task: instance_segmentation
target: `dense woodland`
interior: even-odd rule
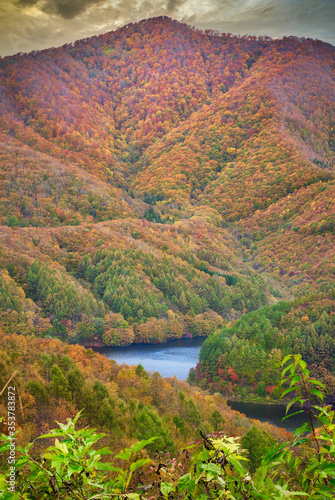
[[[84,407],[83,422],[107,430],[111,446],[118,450],[154,433],[160,438],[160,447],[173,452],[195,437],[195,429],[201,423],[204,431],[243,435],[250,431],[250,422],[229,412],[222,397],[274,401],[281,397],[280,370],[284,357],[292,353],[301,354],[313,376],[325,384],[325,398],[333,398],[335,389],[335,181],[335,81],[334,46],[316,40],[292,37],[280,39],[204,32],[162,16],[129,25],[109,33],[59,47],[0,59],[0,271],[1,389],[15,369],[22,402],[19,418],[24,444],[54,424],[50,420],[72,418]],[[120,367],[79,346],[112,346],[162,342],[173,338],[206,336],[198,366],[189,374],[189,385],[144,372],[141,367]],[[257,424],[259,432],[269,431],[279,442],[284,436]]]
[[[250,420],[229,408],[220,394],[210,395],[175,379],[164,379],[156,372],[149,376],[142,366],[122,366],[78,345],[72,346],[55,339],[43,339],[1,332],[0,384],[14,383],[18,409],[15,425],[17,433],[8,438],[6,418],[7,408],[0,406],[0,465],[0,496],[2,500],[79,499],[103,499],[114,498],[134,500],[173,499],[265,499],[282,500],[289,498],[333,499],[335,478],[334,449],[334,411],[312,403],[312,398],[323,402],[325,385],[310,377],[310,373],[300,355],[286,357],[280,367],[286,366],[281,379],[281,387],[287,393],[299,394],[293,401],[308,405],[310,414],[317,410],[320,428],[305,423],[294,435],[265,423]],[[15,437],[15,467],[9,459],[13,450],[13,437]]]
[[[190,464],[190,456],[185,447],[199,445],[201,438],[200,432],[220,436],[224,434],[245,436],[245,447],[259,463],[264,452],[270,449],[274,443],[284,444],[292,434],[269,424],[249,420],[243,415],[230,409],[225,400],[220,394],[210,395],[174,378],[163,379],[158,372],[149,375],[140,364],[136,366],[119,365],[103,356],[81,346],[66,344],[57,339],[43,339],[30,335],[7,334],[0,330],[0,387],[4,387],[13,374],[17,397],[16,428],[19,433],[16,445],[22,449],[35,440],[33,447],[29,452],[31,457],[41,457],[46,447],[53,443],[53,439],[36,440],[41,434],[48,434],[57,421],[64,422],[68,418],[74,418],[81,409],[80,428],[97,428],[105,433],[100,445],[111,449],[115,455],[140,440],[147,440],[154,436],[156,441],[147,443],[146,452],[136,458],[156,457],[143,481],[152,481],[159,462],[166,462],[180,474],[187,471]],[[6,433],[7,407],[4,400],[0,406],[0,425],[3,416],[5,420],[0,427],[0,457],[1,471],[5,473],[7,465],[5,458],[1,432]],[[25,498],[21,496],[6,496],[5,475],[0,473],[0,498]],[[43,498],[42,493],[35,493],[35,488],[30,488],[27,498]],[[50,490],[45,498],[68,498],[60,492],[58,497]],[[119,467],[124,465],[120,458],[116,463]],[[23,470],[22,479],[27,477],[28,472]]]
[[[243,315],[241,319],[211,335],[203,344],[198,365],[189,375],[190,381],[199,383],[202,387],[221,392],[228,397],[257,398],[257,397],[277,400],[281,397],[280,382],[280,368],[283,357],[290,352],[299,353],[309,365],[314,376],[325,383],[329,399],[333,397],[335,390],[335,342],[334,338],[335,324],[335,316],[333,312],[335,307],[335,290],[333,286],[328,290],[290,302],[280,301],[276,305],[263,307],[254,312]]]
[[[289,37],[279,40],[200,31],[165,17],[151,19],[62,47],[0,59],[1,103],[1,194],[0,199],[1,239],[1,323],[5,332],[49,336],[84,345],[127,345],[135,342],[159,342],[173,338],[205,336],[218,332],[224,337],[237,338],[248,349],[254,346],[267,358],[273,349],[280,350],[279,358],[292,351],[302,352],[297,314],[294,298],[314,310],[317,318],[333,314],[334,252],[334,204],[335,122],[334,47],[316,40]],[[267,341],[260,341],[261,332],[244,334],[239,325],[253,322],[240,316],[274,306],[280,299],[292,304],[283,305],[290,319],[270,325],[286,337],[283,342],[271,329],[266,333]],[[209,369],[204,347],[200,374],[194,379],[220,387],[218,370],[224,370],[223,381],[232,367],[224,357]],[[314,315],[311,319],[305,306],[307,345],[315,343]],[[332,322],[327,331],[315,329],[332,353]],[[308,359],[332,371],[326,356],[310,354]],[[253,372],[250,383],[263,376]],[[275,380],[264,380],[267,386],[276,385]],[[235,363],[245,363],[239,353]]]
[[[107,441],[117,452],[137,439],[147,439],[154,434],[161,439],[151,448],[173,452],[183,447],[189,441],[198,437],[197,430],[200,424],[204,432],[213,432],[225,427],[225,432],[235,435],[244,434],[254,425],[262,432],[271,434],[276,439],[282,442],[290,436],[288,432],[265,423],[250,420],[229,408],[224,398],[218,394],[210,395],[175,378],[165,379],[157,372],[149,376],[141,365],[129,367],[125,365],[119,365],[103,356],[81,346],[64,344],[57,339],[43,339],[1,332],[1,388],[4,386],[14,371],[18,372],[15,382],[22,406],[18,406],[17,419],[18,428],[22,429],[20,436],[21,443],[27,443],[55,425],[55,420],[65,421],[66,417],[74,417],[78,411],[84,409],[82,425],[98,426],[109,432]],[[5,416],[5,407],[1,405],[1,416]]]

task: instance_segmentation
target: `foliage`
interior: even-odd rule
[[[94,299],[94,297],[88,293],[79,286],[70,278],[63,275],[51,266],[36,260],[33,265],[27,270],[26,278],[27,282],[27,296],[43,304],[43,308],[57,320],[60,321],[66,319],[77,319],[77,322],[84,315],[99,316],[103,316],[105,311],[103,305]]]
[[[94,256],[88,256],[81,260],[78,265],[77,276],[84,278],[86,282],[92,283],[94,289],[110,309],[122,315],[128,323],[148,321],[150,317],[160,319],[168,314],[169,321],[154,322],[157,329],[161,326],[163,338],[172,338],[177,335],[173,330],[173,319],[179,324],[183,332],[181,314],[187,323],[190,331],[195,337],[197,331],[196,327],[200,322],[200,315],[209,311],[214,311],[221,316],[226,316],[232,306],[236,310],[242,311],[244,307],[255,309],[266,300],[263,283],[255,278],[243,277],[235,278],[234,285],[226,286],[226,278],[212,277],[214,273],[210,271],[203,261],[194,258],[183,262],[165,255],[161,259],[150,253],[146,253],[140,250],[111,250],[98,251]],[[140,333],[142,329],[135,329],[135,337]],[[147,341],[142,335],[138,340]],[[161,340],[156,331],[156,339]]]
[[[7,332],[27,332],[58,337],[69,342],[76,342],[87,345],[126,345],[136,342],[160,342],[170,338],[205,336],[224,324],[225,320],[236,318],[247,308],[253,310],[268,302],[271,293],[265,281],[252,270],[245,267],[232,238],[225,229],[214,227],[207,218],[217,215],[200,210],[198,214],[175,227],[167,227],[142,220],[140,224],[130,221],[114,221],[101,228],[80,226],[57,229],[16,229],[15,235],[12,228],[3,229],[9,232],[0,255],[0,265],[7,269],[6,281],[12,285],[0,288],[0,321]],[[29,254],[20,254],[24,246]],[[138,238],[133,238],[136,227]],[[219,253],[222,247],[226,253]]]
[[[22,406],[17,420],[22,428],[22,447],[49,428],[54,419],[74,418],[80,409],[86,424],[104,429],[115,452],[132,447],[134,439],[146,439],[153,431],[159,439],[148,444],[148,453],[161,453],[161,465],[170,460],[164,455],[182,447],[186,451],[168,464],[148,469],[146,485],[135,494],[137,478],[115,470],[127,498],[165,497],[278,498],[294,497],[330,498],[333,485],[333,413],[309,402],[307,394],[323,399],[304,364],[309,363],[312,375],[323,381],[327,398],[335,391],[334,286],[334,126],[335,122],[334,47],[315,40],[288,37],[278,40],[201,31],[162,16],[128,25],[112,32],[58,48],[0,59],[1,164],[0,185],[0,315],[1,336],[0,381],[3,386],[15,371]],[[198,366],[189,379],[216,394],[206,394],[179,381],[164,380],[156,373],[147,377],[139,367],[121,367],[75,345],[126,345],[136,342],[157,342],[181,337],[206,336]],[[233,398],[277,399],[288,390],[310,413],[317,410],[325,427],[319,437],[313,425],[311,438],[297,434],[292,444],[269,452],[259,467],[260,458],[272,443],[266,432],[282,441],[283,433],[234,416],[217,392]],[[70,465],[47,458],[53,472],[38,475],[42,462],[23,465],[49,496],[53,492],[55,468],[67,477]],[[223,427],[226,434],[243,434],[254,474],[248,474],[246,463],[239,460],[238,441],[204,436]],[[202,423],[205,448],[191,460],[185,447]],[[75,488],[91,488],[91,476],[72,471]],[[66,460],[61,440],[48,453]],[[96,440],[90,430],[78,431],[78,440]],[[281,384],[280,369],[283,360],[291,363]],[[95,473],[100,489],[104,472]],[[43,453],[41,440],[33,445]],[[293,352],[302,357],[286,358]],[[67,347],[54,337],[68,341]]]
[[[161,456],[155,461],[148,458],[141,450],[153,442],[154,438],[138,442],[115,455],[112,463],[101,461],[101,456],[112,453],[109,448],[96,449],[95,443],[104,436],[86,428],[79,430],[75,428],[79,414],[73,420],[69,419],[67,424],[58,424],[60,428],[40,437],[45,438],[55,438],[54,444],[47,448],[39,460],[32,455],[32,443],[24,448],[16,448],[19,455],[16,465],[17,480],[15,492],[10,492],[6,486],[7,465],[5,461],[1,482],[0,498],[7,499],[39,498],[84,498],[88,499],[103,498],[153,499],[157,498],[176,499],[186,498],[207,499],[241,499],[245,498],[283,500],[287,498],[310,498],[317,499],[334,498],[335,473],[334,430],[334,410],[311,403],[310,396],[323,402],[323,384],[311,378],[304,362],[299,355],[289,355],[283,360],[282,383],[286,393],[299,394],[287,406],[287,411],[294,403],[307,404],[311,427],[305,424],[295,432],[293,441],[269,448],[270,442],[263,450],[264,454],[262,460],[249,452],[250,459],[256,461],[249,465],[238,438],[223,436],[207,436],[200,430],[201,440],[180,452],[179,456],[161,463]],[[2,446],[0,450],[4,458],[12,443],[12,439],[2,434]],[[312,418],[315,413],[322,426],[317,435]],[[244,442],[249,443],[253,427],[245,436]],[[196,446],[198,448],[191,458],[190,450]],[[115,460],[119,460],[121,466],[115,466]],[[250,466],[253,472],[248,471]]]
[[[270,434],[257,428],[258,427],[252,426],[242,438],[241,443],[242,447],[248,451],[248,456],[250,463],[250,469],[253,473],[258,469],[261,464],[263,458],[270,450],[274,445],[275,441]]]
[[[233,397],[240,397],[247,387],[249,395],[278,399],[280,395],[278,388],[280,382],[279,371],[280,364],[285,356],[295,350],[311,365],[325,369],[323,377],[334,373],[334,317],[332,312],[335,308],[333,287],[329,284],[329,291],[309,296],[304,296],[290,303],[282,301],[272,306],[266,306],[244,316],[234,324],[210,335],[202,345],[198,365],[191,379],[200,385]],[[330,395],[332,389],[328,382]]]
[[[140,498],[139,495],[124,495],[131,481],[134,472],[150,462],[149,458],[134,459],[143,448],[153,442],[155,438],[135,443],[131,448],[127,448],[113,458],[123,460],[124,470],[109,463],[103,462],[100,458],[113,452],[108,448],[95,449],[95,444],[102,438],[104,434],[97,434],[94,429],[85,428],[78,431],[75,427],[80,414],[78,413],[74,419],[68,419],[66,424],[58,423],[59,428],[41,436],[39,439],[54,438],[54,445],[49,446],[41,457],[32,458],[31,453],[33,442],[24,448],[17,447],[16,452],[20,455],[15,464],[16,474],[15,489],[6,489],[6,474],[0,475],[0,498],[40,500],[42,498],[69,499],[106,499],[116,495],[120,498]],[[9,437],[2,435],[2,446],[0,450],[2,454],[10,450],[15,437]],[[113,471],[118,473],[115,479],[108,477],[107,472]]]
[[[87,345],[126,345],[135,342],[154,342],[182,336],[204,336],[279,298],[317,291],[318,285],[334,281],[334,155],[335,91],[333,75],[334,47],[315,40],[287,37],[281,40],[198,30],[163,16],[128,25],[115,31],[52,49],[1,59],[0,64],[1,93],[0,266],[14,282],[3,288],[0,320],[5,331],[47,334]],[[98,252],[108,249],[116,261],[95,278],[102,258]],[[32,284],[37,265],[44,268],[43,276]],[[121,325],[113,314],[122,314],[125,322]],[[49,276],[53,287],[45,286],[45,276]]]
[[[245,416],[237,418],[235,412],[228,407],[225,399],[217,395],[211,396],[191,387],[185,382],[174,379],[163,379],[159,373],[148,374],[141,365],[129,367],[117,364],[112,360],[77,345],[66,344],[56,339],[10,334],[0,332],[0,386],[4,387],[11,375],[15,374],[14,380],[22,405],[22,411],[17,399],[17,426],[21,429],[19,442],[23,445],[52,428],[55,420],[64,421],[68,418],[73,418],[81,409],[83,425],[95,427],[107,435],[104,439],[104,444],[111,447],[115,453],[124,447],[129,447],[136,439],[145,440],[154,434],[158,439],[147,447],[151,455],[157,452],[171,453],[195,439],[200,422],[205,432],[224,431],[234,434],[247,431],[251,425]],[[267,431],[281,441],[287,437],[287,433],[272,426],[257,422],[257,427]],[[0,416],[6,415],[6,399],[3,393],[0,400]],[[42,445],[37,443],[33,446],[41,451]]]

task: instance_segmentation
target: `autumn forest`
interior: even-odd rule
[[[279,381],[284,356],[299,353],[314,377],[324,383],[324,397],[333,400],[335,387],[335,48],[324,42],[292,36],[274,40],[269,37],[241,36],[196,29],[166,17],[158,17],[131,24],[112,32],[55,48],[0,59],[0,392],[14,371],[22,402],[19,417],[23,444],[83,409],[83,422],[109,432],[105,442],[117,451],[137,440],[158,436],[160,449],[171,455],[195,438],[199,425],[206,433],[219,431],[244,437],[244,445],[251,454],[256,440],[261,440],[265,451],[274,441],[283,442],[287,437],[285,430],[253,422],[229,409],[226,399],[278,402],[283,391]],[[148,373],[141,367],[120,366],[94,352],[95,347],[151,343],[205,336],[198,364],[189,374],[188,383]],[[0,400],[0,418],[6,414],[5,403]]]

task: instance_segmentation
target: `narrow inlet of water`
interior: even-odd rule
[[[156,371],[160,373],[162,377],[171,377],[175,376],[180,380],[186,380],[190,369],[195,367],[198,361],[200,351],[204,338],[197,337],[190,339],[178,339],[169,341],[165,343],[151,344],[136,344],[126,347],[111,347],[95,348],[94,350],[104,355],[109,359],[114,359],[118,364],[135,365],[141,364],[147,372],[152,373]],[[272,424],[286,429],[291,432],[302,425],[303,422],[309,422],[308,415],[304,413],[287,419],[283,422],[282,419],[285,415],[285,406],[279,404],[271,405],[260,403],[256,403],[228,401],[229,406],[233,409],[245,414],[248,418],[256,419],[262,422],[266,421]]]
[[[310,423],[309,416],[307,412],[292,416],[282,421],[286,414],[286,409],[285,405],[275,404],[252,403],[248,402],[232,401],[227,400],[227,403],[232,409],[238,411],[251,419],[255,419],[261,422],[268,422],[279,427],[284,428],[290,432],[294,432],[298,428],[304,423]],[[301,408],[291,408],[289,413],[293,413],[299,410]],[[312,423],[318,428],[318,422],[315,418]]]

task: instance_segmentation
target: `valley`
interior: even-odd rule
[[[279,39],[203,31],[163,16],[129,24],[112,32],[49,49],[0,59],[0,390],[14,372],[20,399],[18,422],[24,446],[54,426],[54,420],[73,418],[82,410],[82,428],[95,426],[107,434],[102,440],[117,453],[139,439],[159,438],[156,447],[148,440],[148,455],[174,453],[199,439],[199,429],[211,436],[218,432],[245,437],[249,455],[258,441],[265,445],[257,458],[257,465],[275,441],[282,444],[290,438],[288,431],[248,418],[230,409],[227,400],[280,404],[283,388],[281,373],[289,354],[301,355],[313,378],[325,385],[312,402],[335,396],[335,48],[318,40],[290,36]],[[203,344],[186,381],[159,373],[160,359],[152,371],[136,360],[125,366],[98,354],[112,348],[129,349],[138,354],[144,346],[160,349],[166,342]],[[0,418],[6,416],[5,401],[0,402]],[[145,494],[121,498],[150,498]],[[171,489],[163,498],[173,498]]]

